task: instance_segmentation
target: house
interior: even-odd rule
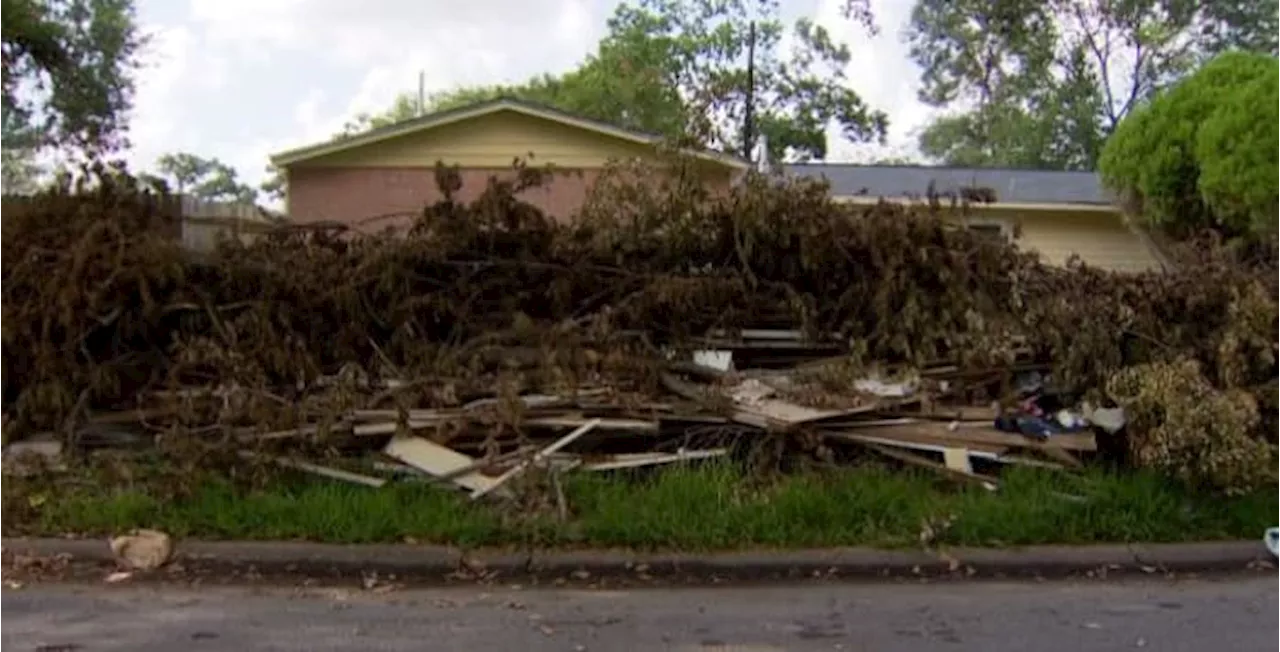
[[[783,166],[788,175],[827,181],[834,200],[858,204],[873,204],[882,200],[907,203],[926,202],[931,192],[945,211],[966,227],[1013,241],[1022,248],[1037,251],[1047,263],[1062,265],[1073,253],[1091,265],[1118,271],[1142,271],[1165,268],[1168,264],[1157,245],[1144,230],[1131,221],[1107,193],[1095,173],[1089,172],[988,168],[956,168],[921,166],[869,165],[819,163]]]
[[[550,165],[560,171],[545,186],[525,191],[521,197],[560,220],[572,216],[586,199],[588,191],[609,161],[656,157],[663,138],[576,116],[550,108],[512,99],[501,99],[427,115],[364,133],[276,154],[271,161],[287,173],[287,213],[294,222],[334,221],[377,228],[407,224],[424,206],[440,199],[433,172],[437,161],[459,166],[463,184],[456,196],[465,202],[479,195],[493,176],[511,176],[513,160],[521,157],[536,166]],[[1001,169],[967,169],[909,166],[870,166],[846,164],[804,164],[783,166],[784,174],[826,180],[838,202],[922,201],[930,191],[943,196],[959,196],[980,189],[991,195],[950,210],[963,225],[1038,251],[1050,263],[1061,264],[1074,253],[1093,265],[1116,270],[1137,271],[1162,267],[1163,260],[1154,244],[1107,196],[1094,173]],[[710,188],[726,190],[752,166],[740,157],[697,150],[698,171]]]
[[[440,199],[433,172],[437,162],[459,166],[463,185],[456,197],[466,202],[480,194],[493,176],[511,177],[513,160],[523,158],[532,166],[551,166],[560,171],[545,186],[525,191],[521,197],[556,218],[571,217],[586,199],[588,190],[609,161],[656,157],[663,138],[575,116],[551,108],[511,99],[501,99],[428,115],[356,135],[284,152],[271,157],[273,164],[285,170],[287,181],[286,211],[294,222],[335,221],[357,224],[382,216],[398,216],[402,225],[426,205]],[[733,180],[750,166],[744,159],[712,152],[691,152],[699,162],[698,169],[710,187],[728,190]],[[377,221],[375,229],[395,222]]]

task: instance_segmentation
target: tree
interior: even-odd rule
[[[167,182],[175,193],[188,195],[210,201],[219,201],[252,202],[256,199],[257,191],[249,185],[241,183],[234,168],[216,159],[204,158],[188,153],[175,153],[161,156],[156,163],[161,173],[161,178]]]
[[[1185,75],[1215,53],[1235,47],[1274,53],[1277,46],[1277,3],[1273,0],[1015,0],[997,3],[980,0],[916,0],[907,34],[912,59],[923,68],[921,100],[933,106],[954,109],[927,128],[920,138],[925,154],[951,164],[1021,166],[1060,169],[1094,169],[1104,140],[1134,107]]]
[[[287,177],[284,169],[269,164],[265,169],[266,177],[263,182],[259,185],[259,190],[267,199],[274,200],[284,200],[287,190]]]
[[[346,123],[338,137],[348,136],[412,119],[426,113],[436,113],[505,97],[515,98],[547,105],[576,106],[581,104],[575,100],[581,93],[574,93],[589,87],[571,72],[561,77],[546,75],[535,77],[522,84],[467,87],[435,92],[425,97],[421,109],[415,96],[408,94],[398,95],[388,109],[376,114],[362,113]]]
[[[1106,183],[1134,201],[1152,223],[1184,235],[1208,226],[1233,236],[1276,228],[1280,154],[1275,146],[1280,137],[1280,63],[1272,56],[1234,51],[1217,56],[1192,75],[1132,112],[1119,126],[1101,154],[1100,170]]]
[[[0,139],[0,164],[2,164],[2,177],[0,183],[5,194],[28,194],[37,190],[45,169],[37,160],[38,150],[38,135],[30,128],[17,122],[15,114],[11,112],[4,112],[2,117],[3,123],[3,133]]]
[[[826,128],[833,123],[854,142],[883,139],[887,121],[885,114],[869,109],[855,92],[846,87],[843,70],[850,58],[848,48],[810,20],[802,19],[793,24],[794,51],[781,52],[784,26],[776,0],[630,0],[617,7],[595,52],[574,70],[559,76],[544,75],[518,85],[460,89],[432,97],[429,106],[433,111],[500,96],[516,97],[621,126],[735,152],[745,152],[744,111],[750,97],[753,108],[755,132],[765,136],[772,160],[823,159],[827,153]],[[753,83],[748,85],[747,52],[753,25],[755,37]],[[386,116],[403,114],[403,108],[415,103],[402,96]],[[864,7],[864,0],[850,0],[850,8]],[[363,123],[375,127],[378,119],[365,119]],[[855,18],[869,13],[850,10]]]
[[[350,136],[373,129],[382,127],[415,117],[419,115],[419,109],[415,98],[407,94],[402,94],[394,100],[392,106],[385,111],[377,114],[363,113],[356,116],[345,124],[337,137],[345,137]]]
[[[132,105],[138,51],[145,41],[136,26],[133,0],[2,0],[3,108],[7,120],[38,135],[36,147],[58,146],[75,147],[95,154],[122,146],[128,112]]]

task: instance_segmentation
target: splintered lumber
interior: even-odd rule
[[[355,420],[367,422],[354,426],[353,435],[378,435],[396,433],[397,410],[354,410],[351,415]],[[422,410],[415,409],[406,411],[409,429],[424,429],[450,421],[474,419],[476,415],[458,410]],[[592,420],[582,415],[581,411],[565,411],[558,414],[528,416],[520,420],[521,425],[534,427],[557,428],[576,428]],[[599,428],[603,429],[642,432],[657,432],[658,426],[655,421],[643,419],[615,417],[600,417]]]
[[[838,439],[863,444],[875,444],[902,449],[943,454],[945,459],[948,451],[962,451],[965,458],[976,458],[1006,464],[1016,464],[1057,469],[1062,469],[1065,465],[1020,456],[1007,454],[1004,447],[951,446],[935,441],[912,441],[900,439],[879,438],[872,435],[848,432],[823,431],[824,435]],[[953,452],[952,463],[956,468],[964,468]],[[1073,458],[1066,466],[1080,466],[1079,461]]]
[[[337,480],[379,488],[385,485],[387,480],[383,478],[374,477],[315,464],[285,457],[277,457],[273,456],[264,458],[275,464],[285,468],[290,468]],[[252,459],[260,457],[248,451],[241,451],[240,456],[247,459]]]
[[[395,435],[382,450],[385,454],[436,477],[448,476],[459,469],[476,468],[452,479],[453,483],[467,490],[490,492],[499,485],[495,479],[484,475],[477,470],[475,459],[421,437],[400,435]]]
[[[493,481],[491,486],[474,489],[471,495],[472,500],[478,499],[498,488],[504,483],[523,472],[530,466],[542,462],[552,455],[598,426],[601,420],[593,419],[534,454],[531,458],[525,460],[513,467]]]
[[[1004,453],[1013,448],[1035,451],[1066,467],[1079,467],[1083,465],[1071,451],[1095,451],[1097,447],[1093,432],[1063,433],[1041,440],[988,428],[951,428],[943,424],[920,423],[897,426],[883,426],[851,429],[850,424],[838,431],[829,428],[826,432],[837,437],[879,444],[939,452],[947,448],[961,448],[969,450],[971,454],[1002,462],[1014,461],[1025,464],[1029,461],[1023,458],[1008,458]]]
[[[854,427],[851,422],[842,424],[841,430],[853,434],[864,434],[884,439],[901,439],[905,441],[935,442],[942,445],[995,446],[1008,448],[1043,449],[1055,449],[1067,451],[1092,452],[1097,450],[1096,437],[1089,431],[1055,434],[1042,440],[1015,433],[1006,432],[990,428],[965,427],[952,429],[945,424],[930,424],[926,423],[878,426],[864,429]]]
[[[740,396],[735,398],[730,416],[733,421],[765,430],[785,431],[804,424],[874,411],[876,406],[870,405],[847,409],[817,409],[778,399],[768,398],[763,392],[759,395],[747,398]],[[682,380],[670,373],[663,373],[660,377],[664,386],[674,393],[688,399],[697,401],[706,400],[705,391],[696,385]]]
[[[880,444],[868,442],[861,442],[867,447],[885,456],[915,465],[939,471],[952,478],[975,483],[989,490],[996,490],[999,485],[999,480],[994,477],[951,468],[946,465],[935,462],[919,455]]]
[[[581,468],[590,471],[601,471],[648,466],[719,457],[728,454],[729,448],[717,448],[716,449],[687,451],[682,449],[674,453],[648,453],[616,454],[611,456],[608,460],[583,464]]]

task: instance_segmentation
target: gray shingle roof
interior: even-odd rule
[[[923,166],[886,166],[820,163],[785,165],[785,173],[805,178],[824,178],[830,183],[832,195],[845,196],[895,197],[914,196],[922,197],[928,192],[930,181],[934,182],[936,192],[945,195],[964,187],[992,188],[999,202],[1046,203],[1107,204],[1112,202],[1095,173],[1020,169],[927,167]]]

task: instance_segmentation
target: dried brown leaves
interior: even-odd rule
[[[684,347],[711,328],[802,327],[812,334],[833,334],[866,361],[910,366],[950,358],[967,366],[1000,365],[1023,343],[1055,362],[1058,379],[1081,389],[1098,388],[1109,374],[1127,366],[1187,358],[1201,361],[1208,383],[1264,393],[1276,370],[1274,267],[1265,273],[1225,260],[1202,262],[1169,275],[1122,276],[1080,266],[1054,271],[1016,250],[946,226],[932,208],[855,207],[830,203],[822,187],[757,179],[719,198],[707,196],[688,174],[656,179],[623,169],[601,184],[579,222],[559,224],[516,198],[523,184],[537,182],[537,171],[523,170],[520,182],[498,183],[471,205],[446,200],[426,208],[407,235],[358,235],[339,228],[288,228],[250,246],[230,245],[205,260],[185,256],[164,227],[166,214],[124,180],[108,176],[98,189],[41,195],[19,217],[7,212],[3,255],[5,411],[23,428],[56,428],[89,408],[132,407],[143,389],[222,385],[257,397],[200,408],[230,426],[283,427],[368,402],[388,376],[409,382],[403,390],[380,395],[420,406],[448,404],[490,394],[498,382],[518,389],[556,391],[577,385],[608,383],[632,389],[654,388],[663,346]],[[456,185],[456,175],[443,168],[436,173],[443,188]]]

